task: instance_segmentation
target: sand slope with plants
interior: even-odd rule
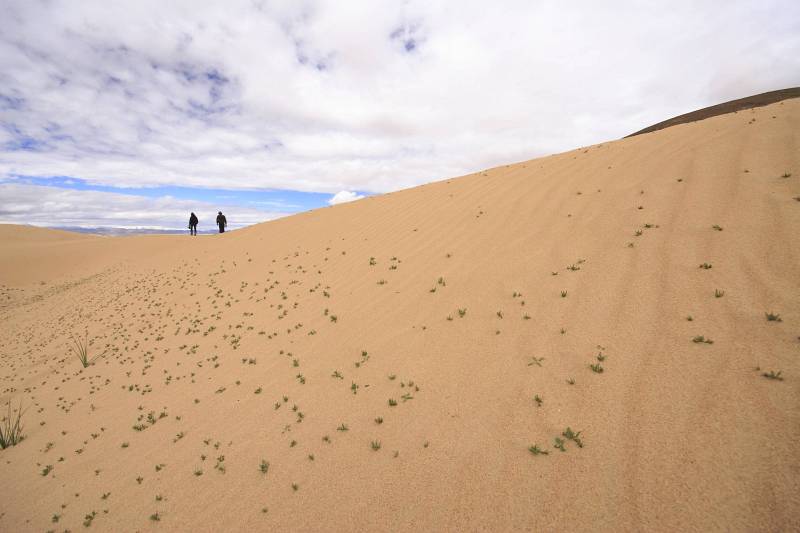
[[[219,236],[86,237],[22,227],[0,227],[0,403],[22,408],[23,441],[0,451],[0,473],[7,490],[0,502],[0,531],[390,530],[394,531],[555,530],[786,531],[800,529],[800,100],[795,99],[281,219]],[[86,368],[77,356],[86,341]]]

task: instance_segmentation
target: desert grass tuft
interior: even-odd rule
[[[72,345],[70,345],[70,350],[79,359],[84,369],[95,362],[94,361],[100,357],[100,355],[94,357],[90,359],[88,355],[88,331],[82,340],[78,337],[70,336],[70,340],[72,341]]]
[[[8,413],[0,425],[0,449],[4,449],[17,444],[25,438],[22,432],[23,427],[21,423],[21,419],[24,412],[21,402],[17,409],[12,408],[10,400],[8,403]]]

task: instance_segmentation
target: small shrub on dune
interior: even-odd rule
[[[534,444],[529,447],[528,450],[531,454],[535,456],[540,455],[548,455],[549,453],[548,451],[541,449],[538,445]]]

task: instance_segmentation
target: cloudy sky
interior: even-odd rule
[[[383,0],[118,1],[0,0],[0,222],[57,225],[182,228],[191,209],[208,225],[220,208],[234,227],[328,205],[620,137],[661,120],[698,108],[764,91],[800,85],[800,4],[797,0],[703,1],[487,1]]]

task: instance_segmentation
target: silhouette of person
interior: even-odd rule
[[[220,210],[216,218],[216,222],[219,227],[219,233],[224,233],[227,222],[225,215],[224,216]]]
[[[199,221],[198,220],[197,216],[192,212],[190,216],[189,223],[190,234],[196,236],[197,232],[197,225]]]

